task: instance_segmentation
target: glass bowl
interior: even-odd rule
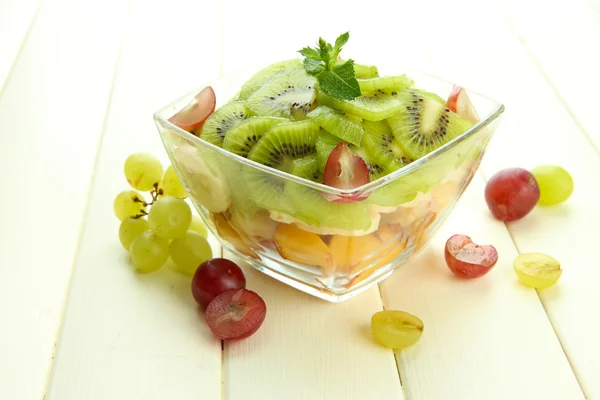
[[[343,301],[380,282],[412,258],[423,248],[447,217],[475,174],[490,140],[498,125],[504,105],[468,90],[470,99],[481,118],[479,122],[460,136],[427,155],[392,173],[353,190],[340,190],[271,168],[226,151],[170,123],[168,119],[191,101],[201,88],[192,91],[155,113],[154,118],[167,153],[193,204],[208,227],[225,248],[238,255],[255,268],[295,288],[328,301],[337,302]],[[217,94],[217,108],[232,98],[255,71],[244,71],[208,83]],[[408,73],[417,87],[445,97],[452,91],[452,83],[422,73],[410,71],[389,71],[388,74]],[[342,204],[328,201],[325,197],[350,198],[361,200]]]

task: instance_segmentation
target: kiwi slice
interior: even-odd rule
[[[250,114],[243,101],[233,101],[233,102],[225,104],[208,117],[201,129],[201,133],[195,132],[196,135],[208,142],[221,147],[223,143],[224,138],[229,130],[248,119]]]
[[[390,127],[386,120],[381,121],[364,121],[365,134],[362,141],[362,146],[369,158],[381,166],[388,173],[400,168],[413,161],[406,153],[394,136]]]
[[[317,139],[316,145],[316,149],[318,166],[319,171],[324,171],[327,162],[330,154],[335,148],[335,147],[343,140],[335,136],[323,129]]]
[[[318,156],[315,154],[311,154],[311,155],[298,159],[292,161],[292,165],[290,169],[290,173],[297,176],[316,182],[322,183],[323,176],[321,172],[318,167]]]
[[[414,81],[405,75],[401,75],[399,76],[392,76],[380,77],[365,79],[357,79],[362,95],[376,95],[391,94],[393,97],[399,90],[414,87]]]
[[[317,80],[308,74],[302,69],[283,73],[268,81],[248,98],[247,103],[249,109],[259,116],[272,116],[298,120],[304,119],[313,106],[316,96],[314,86]]]
[[[364,131],[363,127],[358,122],[357,117],[349,117],[338,111],[326,106],[319,106],[308,114],[308,117],[318,123],[321,127],[329,132],[333,135],[351,144],[360,145]]]
[[[311,226],[334,228],[346,230],[357,230],[364,231],[369,229],[372,224],[370,211],[368,206],[365,202],[345,203],[346,204],[333,203],[326,200],[319,191],[296,182],[291,181],[287,181],[285,185],[285,194],[290,201],[294,209],[294,217],[303,222]],[[307,179],[311,179],[316,174],[318,174],[318,163],[315,156],[310,156],[302,159],[294,160],[292,164],[292,169],[300,176]]]
[[[402,110],[402,104],[397,95],[377,93],[369,96],[361,96],[352,100],[339,100],[318,91],[317,96],[319,104],[327,106],[352,114],[371,121],[379,121],[390,117]]]
[[[310,155],[316,154],[316,141],[319,134],[319,126],[310,120],[294,122],[287,122],[274,125],[255,145],[248,154],[248,158],[265,165],[286,172],[290,172],[293,160]],[[243,170],[244,178],[249,190],[248,198],[259,206],[271,211],[276,211],[291,215],[294,211],[293,206],[287,197],[284,191],[286,179],[249,166]]]
[[[379,162],[366,152],[364,148],[359,147],[351,145],[350,147],[351,151],[361,157],[365,162],[369,171],[370,179],[371,182],[383,176],[387,175],[390,171]],[[363,141],[364,144],[364,138]]]
[[[398,96],[405,104],[400,112],[389,118],[388,122],[394,135],[408,156],[416,160],[431,152],[467,131],[473,123],[446,108],[443,104],[416,89],[407,89],[398,92]]]
[[[355,77],[358,79],[365,79],[377,77],[379,76],[378,69],[376,66],[359,64],[354,63],[354,67]],[[348,60],[337,60],[336,65],[343,64]]]
[[[264,68],[255,74],[243,85],[241,90],[238,95],[238,99],[243,100],[247,99],[260,88],[265,84],[277,76],[291,71],[303,68],[303,64],[302,60],[298,58],[279,62],[270,65]]]
[[[372,223],[368,205],[366,202],[347,203],[343,204],[330,202],[324,199],[320,192],[316,190],[294,182],[287,182],[285,189],[285,193],[290,200],[294,208],[295,212],[294,217],[307,224],[317,227],[323,227],[354,231],[352,230],[365,231],[371,227]]]
[[[287,119],[275,117],[250,117],[245,121],[230,129],[227,133],[222,144],[224,149],[244,157],[247,157],[248,153],[251,149],[271,127],[277,124],[288,121]]]

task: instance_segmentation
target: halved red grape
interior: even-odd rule
[[[496,219],[503,221],[513,221],[524,217],[535,207],[539,200],[540,196],[540,192],[538,184],[534,176],[528,171],[522,168],[508,168],[500,171],[493,175],[486,185],[485,192],[485,199],[490,210]]]
[[[174,124],[185,130],[190,131],[203,125],[204,122],[214,110],[216,105],[216,96],[212,87],[208,86],[201,91],[182,109],[170,118],[168,121]]]
[[[368,168],[364,160],[359,156],[353,153],[346,142],[340,142],[329,155],[324,171],[323,184],[340,189],[352,189],[361,186],[370,182],[370,177]],[[346,203],[362,200],[366,197],[361,196],[349,197],[341,197],[324,193],[325,198],[329,201],[339,203]]]
[[[468,95],[466,90],[462,87],[455,84],[450,94],[447,101],[446,106],[452,111],[474,123],[479,122],[479,117],[477,112]]]
[[[478,245],[473,242],[471,238],[465,235],[456,234],[449,238],[445,247],[445,260],[450,270],[456,275],[463,278],[478,278],[488,273],[496,263],[498,259],[498,254],[495,248],[490,245]]]
[[[232,261],[222,258],[213,258],[202,263],[196,271],[193,277],[191,286],[194,299],[204,308],[218,295],[227,290],[245,288],[246,284],[246,279],[241,269]]]
[[[205,317],[207,323],[214,334],[220,338],[226,340],[232,340],[242,339],[250,336],[258,330],[264,321],[266,314],[266,305],[263,299],[257,293],[244,289],[228,290],[220,294],[211,301],[206,310]]]

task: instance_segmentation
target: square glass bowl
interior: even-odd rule
[[[331,302],[343,301],[382,281],[421,250],[444,221],[470,182],[478,168],[487,146],[498,125],[504,106],[486,97],[469,91],[470,99],[481,118],[479,122],[460,136],[422,158],[388,175],[352,190],[341,190],[307,180],[263,165],[226,151],[209,143],[169,122],[169,118],[184,107],[201,89],[187,94],[155,113],[154,118],[168,155],[192,202],[204,221],[223,246],[245,260],[253,267],[295,288]],[[233,97],[254,71],[247,71],[208,83],[215,90],[218,108]],[[426,74],[410,72],[416,87],[445,97],[452,91],[452,84]],[[327,201],[325,197],[358,198],[362,200],[344,204]]]

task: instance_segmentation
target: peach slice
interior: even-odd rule
[[[356,285],[370,276],[380,268],[393,261],[403,252],[407,245],[407,239],[403,236],[399,238],[399,239],[385,245],[379,253],[382,254],[386,254],[376,264],[355,276],[345,287],[346,289]],[[365,265],[372,260],[372,258],[363,263]],[[361,266],[360,266],[355,269],[360,270]],[[392,237],[393,236],[389,236],[388,239]]]
[[[305,264],[319,266],[327,270],[331,270],[331,258],[327,246],[317,234],[305,231],[291,224],[279,224],[275,230],[273,239],[278,251],[282,257],[288,260]]]
[[[350,274],[362,265],[364,265],[365,259],[372,260],[380,250],[382,245],[381,241],[374,235],[358,236],[348,236],[336,235],[331,238],[329,245],[329,249],[332,257],[333,266],[335,271]]]
[[[238,232],[230,225],[226,218],[223,214],[219,213],[220,214],[211,214],[212,216],[213,222],[219,235],[223,239],[229,243],[240,253],[247,256],[257,259],[259,259],[258,255],[251,250],[244,242],[242,238]]]

